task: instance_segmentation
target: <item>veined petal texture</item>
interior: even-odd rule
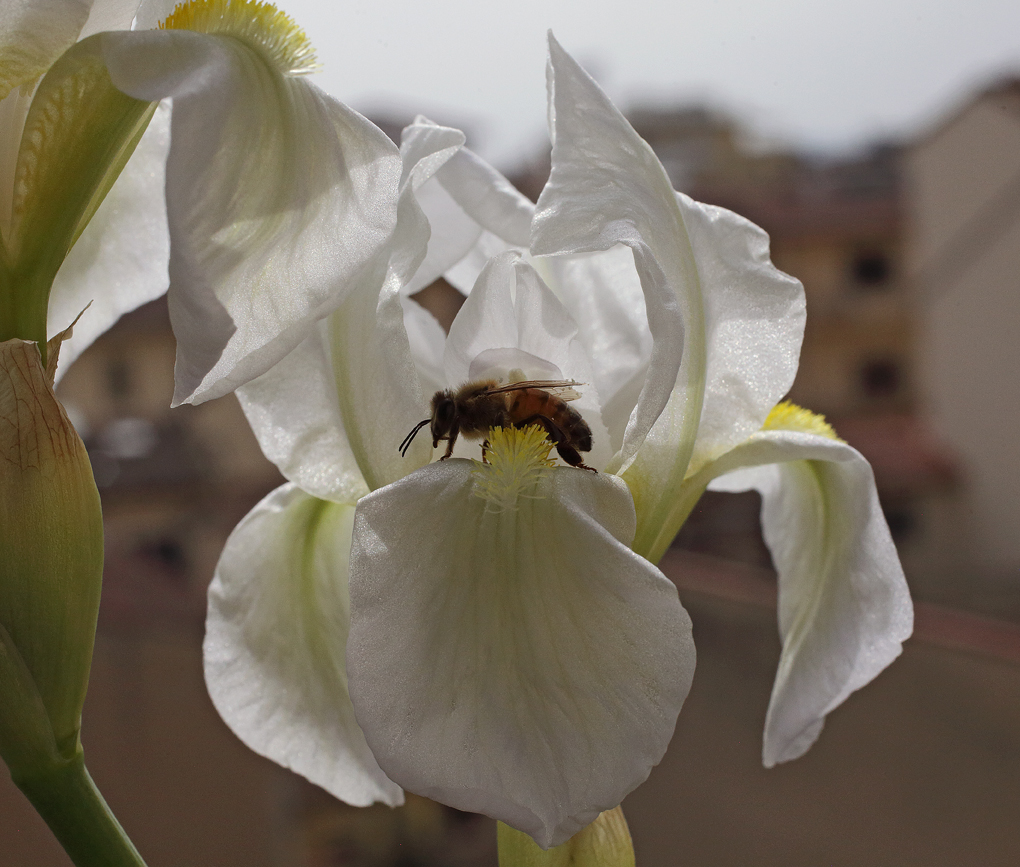
[[[855,449],[840,441],[805,432],[769,429],[758,433],[705,470],[727,474],[710,484],[713,489],[736,491],[754,488],[762,494],[762,527],[779,576],[779,627],[783,648],[766,720],[762,760],[766,766],[800,757],[818,737],[827,714],[894,661],[912,630],[912,606],[905,578],[877,496],[871,466]]]
[[[312,325],[338,307],[356,282],[386,265],[383,254],[396,222],[400,160],[395,146],[370,122],[292,73],[272,52],[243,36],[168,30],[105,34],[105,56],[115,84],[137,98],[155,100],[173,96],[172,143],[167,166],[167,205],[171,238],[170,309],[178,346],[176,403],[197,402],[222,395],[267,370],[306,337]]]
[[[0,5],[0,99],[6,97],[11,90],[42,75],[64,51],[76,41],[89,16],[92,3],[87,0],[1,0]]]
[[[693,675],[694,651],[689,620],[672,585],[657,569],[626,547],[634,528],[633,506],[625,486],[615,477],[562,467],[548,469],[512,508],[500,508],[477,494],[475,473],[493,470],[464,460],[452,459],[429,466],[364,498],[358,505],[351,557],[352,624],[347,656],[352,700],[371,749],[388,775],[408,789],[462,809],[484,812],[530,834],[542,848],[560,844],[641,783],[666,749]]]
[[[392,806],[403,802],[402,792],[379,768],[356,721],[347,690],[345,643],[349,626],[348,557],[355,506],[321,501],[288,484],[269,494],[238,526],[227,541],[210,588],[204,652],[206,683],[217,710],[228,725],[251,749],[302,775],[347,803],[361,807],[379,800]]]

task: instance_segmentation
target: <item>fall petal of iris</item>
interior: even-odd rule
[[[170,306],[178,347],[176,402],[198,402],[224,394],[267,370],[300,342],[316,322],[344,301],[345,290],[379,265],[379,257],[394,230],[400,162],[396,149],[377,127],[305,81],[281,71],[265,53],[236,38],[176,30],[105,34],[104,52],[115,84],[136,98],[152,100],[173,97],[172,145],[167,166],[167,204],[172,242],[170,265]]]
[[[217,710],[238,737],[253,750],[302,775],[348,803],[361,807],[378,800],[393,806],[403,801],[401,790],[381,772],[355,720],[347,689],[345,642],[349,626],[348,561],[354,506],[323,502],[288,484],[271,493],[240,523],[228,540],[210,587],[204,651],[206,684]]]
[[[755,488],[762,494],[762,527],[779,576],[779,626],[783,649],[766,719],[762,762],[767,766],[799,757],[817,740],[827,714],[894,661],[912,630],[912,605],[904,575],[877,497],[871,466],[855,449],[840,441],[799,431],[762,431],[707,468],[725,474],[710,484],[713,489],[735,491]]]
[[[517,509],[497,510],[473,493],[472,463],[456,459],[430,466],[362,500],[358,506],[351,560],[352,628],[348,644],[348,673],[358,719],[382,768],[403,787],[462,809],[485,812],[530,834],[543,848],[561,843],[638,785],[663,755],[691,681],[695,657],[689,621],[669,580],[626,546],[635,524],[632,503],[624,485],[613,477],[564,468],[550,470],[534,498],[520,497]]]

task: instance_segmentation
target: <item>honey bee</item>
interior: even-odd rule
[[[495,378],[468,382],[456,388],[438,391],[432,396],[432,415],[418,423],[405,438],[398,449],[404,456],[416,434],[426,425],[430,425],[434,449],[442,439],[447,441],[446,453],[439,460],[449,459],[459,435],[472,438],[485,437],[492,427],[524,427],[530,425],[541,425],[562,459],[571,466],[596,471],[584,464],[580,452],[589,452],[593,446],[591,430],[580,414],[566,402],[577,398],[571,387],[581,384],[570,380],[531,380],[502,385]],[[488,448],[487,438],[482,444],[483,462]]]

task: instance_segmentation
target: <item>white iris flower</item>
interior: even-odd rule
[[[178,342],[175,402],[197,402],[226,393],[283,358],[343,297],[343,287],[377,267],[395,225],[400,159],[395,147],[378,128],[310,83],[305,75],[316,67],[308,40],[287,16],[259,0],[195,0],[177,5],[165,0],[0,0],[0,318],[16,336],[44,341],[65,328],[91,303],[60,354],[64,367],[125,312],[169,290],[171,319]]]
[[[762,489],[764,529],[780,574],[780,625],[784,648],[765,736],[766,764],[800,755],[818,735],[825,714],[893,660],[910,629],[910,600],[866,462],[809,413],[777,405],[795,376],[804,320],[804,290],[768,262],[766,234],[742,218],[674,193],[659,161],[591,79],[550,40],[551,177],[536,207],[465,148],[463,134],[420,119],[403,132],[400,200],[386,266],[351,283],[341,304],[294,352],[238,393],[263,449],[290,480],[250,512],[228,541],[211,588],[205,652],[207,683],[220,714],[247,744],[353,804],[401,801],[401,786],[463,809],[484,812],[528,833],[544,848],[564,841],[643,781],[669,742],[695,667],[690,623],[673,586],[654,565],[708,483]],[[403,458],[397,446],[429,410],[431,392],[481,377],[584,382],[576,406],[594,434],[585,462],[599,473],[551,463],[550,444],[536,430],[492,432],[486,465],[477,443],[460,441],[452,460],[432,463],[431,436],[424,430]],[[441,275],[469,294],[448,335],[408,296]]]

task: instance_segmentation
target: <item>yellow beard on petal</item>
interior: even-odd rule
[[[231,36],[268,55],[283,74],[300,75],[315,71],[318,67],[311,41],[289,16],[271,4],[260,0],[191,0],[178,5],[160,25],[160,29],[183,29],[215,35]]]
[[[474,461],[475,467],[472,471],[475,495],[487,500],[494,511],[515,510],[519,496],[533,498],[541,496],[537,491],[539,482],[556,463],[548,457],[553,447],[542,427],[534,425],[521,428],[494,428],[490,430],[486,455],[488,462]]]
[[[822,436],[842,442],[830,424],[825,420],[824,416],[812,412],[788,401],[782,401],[774,407],[763,424],[763,430],[785,430],[805,432]]]

